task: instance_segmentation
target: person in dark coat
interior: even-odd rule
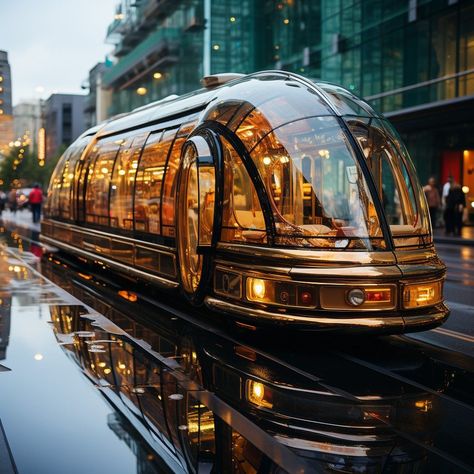
[[[457,235],[461,235],[462,225],[463,211],[466,205],[465,193],[463,192],[459,183],[454,182],[452,185],[446,198],[446,212],[445,217],[446,231],[446,235],[452,234]]]

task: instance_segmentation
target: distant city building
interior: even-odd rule
[[[181,94],[196,88],[203,74],[204,12],[203,2],[198,0],[167,2],[155,0],[148,0],[137,2],[132,5],[127,0],[123,0],[117,7],[114,20],[108,28],[107,41],[115,45],[114,54],[116,62],[105,71],[102,84],[113,91],[113,100],[109,112],[109,116],[131,110],[136,107],[172,94]]]
[[[0,50],[0,154],[8,154],[9,148],[9,143],[14,139],[13,122],[12,99],[12,87],[10,66],[8,60],[8,52]]]
[[[66,94],[53,94],[44,102],[43,117],[43,125],[46,131],[46,159],[50,158],[57,154],[61,147],[70,145],[85,129],[84,107],[86,96],[82,95]]]
[[[108,116],[108,110],[111,103],[112,91],[103,87],[102,83],[102,79],[105,69],[105,63],[97,63],[89,72],[89,76],[83,88],[89,89],[89,93],[86,98],[84,111],[86,128],[89,128],[105,120]]]
[[[19,103],[13,107],[14,127],[14,131],[15,139],[29,140],[29,144],[33,149],[37,149],[37,141],[38,131],[41,126],[41,104],[39,100],[32,100],[28,101],[24,101]]]
[[[342,85],[369,100],[394,123],[407,143],[422,181],[434,174],[442,184],[451,175],[465,187],[470,205],[474,202],[474,30],[474,3],[468,0],[369,0],[361,2],[339,2],[324,0],[218,0],[178,0],[174,1],[144,0],[131,4],[129,0],[124,0],[118,4],[113,21],[108,28],[107,39],[114,44],[115,63],[104,72],[103,84],[113,91],[113,100],[108,114],[121,113],[172,94],[183,94],[199,87],[202,75],[224,72],[250,72],[269,69],[283,69]]]

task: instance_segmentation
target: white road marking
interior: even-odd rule
[[[451,337],[468,342],[474,343],[474,336],[472,336],[448,329],[442,328],[436,328],[431,330],[431,332],[435,332],[443,335]]]

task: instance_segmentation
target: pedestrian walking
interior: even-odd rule
[[[5,209],[5,208],[7,200],[7,196],[5,192],[0,190],[0,217]]]
[[[17,193],[16,189],[11,189],[11,190],[8,195],[8,206],[11,212],[15,214],[16,214],[17,209],[18,205],[17,198]]]
[[[454,179],[450,174],[447,181],[443,186],[442,191],[442,204],[444,209],[446,206],[446,199],[448,195],[449,191],[454,180]]]
[[[427,185],[425,185],[423,189],[424,191],[429,208],[429,210],[432,226],[434,228],[436,228],[437,218],[439,209],[441,205],[441,200],[439,191],[436,185],[436,180],[434,177],[430,177]]]
[[[41,216],[41,210],[43,199],[43,193],[38,184],[35,184],[32,190],[29,195],[29,204],[30,204],[33,216],[33,223],[39,223]]]
[[[461,188],[460,184],[454,181],[451,185],[449,192],[446,198],[445,220],[446,228],[446,235],[452,234],[461,236],[463,212],[466,205],[465,195]]]

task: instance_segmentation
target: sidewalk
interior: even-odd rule
[[[450,244],[461,245],[474,246],[474,227],[471,226],[469,227],[464,226],[462,230],[462,236],[446,236],[443,228],[438,228],[434,230],[434,242],[442,244]]]
[[[13,223],[21,227],[26,228],[34,232],[40,232],[41,228],[39,223],[33,223],[33,220],[31,210],[26,209],[13,213],[8,210],[3,211],[0,217],[0,221],[7,223]]]

